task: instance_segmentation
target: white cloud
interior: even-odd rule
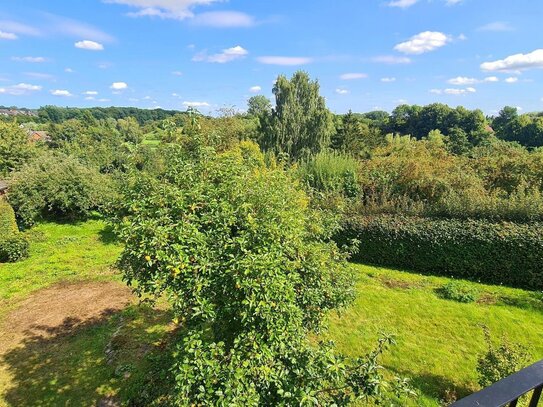
[[[54,79],[54,76],[50,74],[37,72],[25,72],[24,75],[31,78],[37,79],[50,80]]]
[[[98,95],[98,92],[96,91],[86,91],[82,93],[85,95],[94,96]]]
[[[38,63],[41,63],[46,62],[46,58],[42,57],[34,57],[28,56],[26,57],[12,57],[13,62],[14,61],[21,62]]]
[[[391,83],[396,81],[396,78],[394,77],[383,77],[382,79],[381,77],[381,82],[386,83]]]
[[[98,99],[97,101],[103,103],[108,102],[111,100],[106,98],[100,98],[102,99]]]
[[[538,49],[530,53],[526,54],[520,53],[506,57],[505,59],[482,63],[480,67],[484,71],[509,72],[516,72],[534,68],[543,68],[543,49]]]
[[[495,76],[491,76],[489,77],[485,77],[483,81],[486,82],[499,82],[499,78]]]
[[[239,59],[243,58],[250,53],[242,47],[238,45],[224,50],[220,53],[209,55],[207,55],[205,51],[194,56],[192,60],[197,62],[201,62],[203,61],[213,63],[225,63],[233,61]]]
[[[190,107],[210,107],[210,104],[207,102],[189,101],[184,101],[183,104],[183,106]]]
[[[446,82],[453,85],[460,86],[475,84],[479,82],[479,80],[475,78],[466,77],[462,77],[460,76],[458,77],[450,79]]]
[[[104,50],[104,46],[100,43],[94,41],[88,40],[81,40],[83,41],[79,41],[74,44],[76,48],[94,51],[100,51]]]
[[[463,0],[446,0],[446,5],[450,6],[459,4],[463,2]]]
[[[514,83],[518,82],[518,78],[516,77],[509,77],[505,79],[505,82],[508,83]]]
[[[390,55],[381,55],[383,56],[378,56],[371,58],[372,62],[388,64],[408,64],[412,62],[410,58],[406,57]]]
[[[466,88],[458,88],[436,89],[432,89],[431,88],[430,93],[437,94],[460,95],[464,95],[477,92],[476,91],[476,89],[472,87],[468,87]]]
[[[0,88],[0,93],[15,96],[25,95],[33,92],[40,91],[43,87],[39,85],[35,85],[24,83],[19,83],[19,84],[11,86],[4,88]]]
[[[0,39],[9,40],[14,40],[18,39],[18,36],[16,34],[9,32],[1,31],[0,29]]]
[[[103,2],[127,5],[138,9],[138,11],[129,13],[127,14],[132,17],[141,17],[145,16],[183,20],[194,16],[193,8],[197,6],[213,4],[221,0],[105,0]]]
[[[432,51],[444,46],[451,41],[451,37],[441,32],[425,31],[413,36],[407,41],[397,44],[393,49],[406,54],[413,54],[417,55]]]
[[[478,28],[478,31],[482,31],[499,32],[513,31],[514,29],[509,23],[501,21],[495,21],[497,22],[492,22],[484,25]]]
[[[51,90],[50,93],[54,96],[69,97],[74,96],[67,90]]]
[[[395,0],[388,3],[388,6],[393,7],[406,8],[410,7],[418,2],[420,0]]]
[[[263,56],[257,58],[257,61],[263,64],[271,65],[290,66],[304,65],[309,64],[313,62],[313,58],[305,57],[297,57],[275,56]]]
[[[252,16],[241,12],[233,11],[215,11],[213,12],[207,12],[201,13],[195,16],[192,21],[195,25],[214,27],[222,28],[243,27],[251,27],[257,24],[255,20]]]
[[[172,75],[177,76],[181,76],[184,74],[180,71],[172,71]]]
[[[67,73],[72,73],[75,71],[71,68],[65,68],[64,72],[65,71]]]
[[[340,74],[340,79],[343,80],[352,80],[363,79],[368,77],[368,75],[364,73],[346,73],[341,75]]]
[[[252,93],[257,93],[261,91],[263,89],[259,86],[253,86],[248,90]]]
[[[94,100],[96,99],[92,96],[88,96],[83,99],[87,100]]]
[[[22,35],[37,36],[41,35],[40,30],[32,26],[9,20],[2,20],[0,23],[0,30]]]
[[[350,91],[346,89],[342,88],[338,88],[334,91],[338,94],[341,95],[345,95],[350,93]]]
[[[47,12],[40,23],[44,26],[43,30],[54,34],[58,34],[71,37],[88,39],[93,41],[106,42],[111,42],[115,40],[112,36],[108,34],[96,27],[80,21],[56,15]]]
[[[128,87],[127,83],[123,82],[114,82],[110,87],[110,89],[118,91],[127,89]]]

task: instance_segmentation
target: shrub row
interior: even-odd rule
[[[346,243],[353,239],[358,239],[359,252],[352,257],[356,260],[380,265],[406,268],[421,272],[467,279],[493,284],[500,284],[537,290],[543,289],[543,223],[518,224],[505,222],[501,223],[492,223],[474,220],[453,220],[385,215],[351,218],[344,223],[344,228],[337,240],[341,243]]]
[[[15,262],[28,256],[29,244],[27,240],[23,235],[19,233],[16,222],[14,212],[10,205],[1,198],[0,199],[0,262]]]

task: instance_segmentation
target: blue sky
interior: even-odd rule
[[[158,107],[184,110],[190,104],[205,112],[213,112],[225,105],[245,109],[247,97],[260,93],[271,97],[272,83],[277,76],[303,69],[319,80],[322,92],[332,110],[339,113],[347,111],[391,110],[400,103],[424,104],[439,102],[482,109],[491,115],[505,105],[519,106],[523,111],[543,110],[543,37],[541,29],[543,0],[342,0],[335,1],[251,0],[28,0],[22,1],[0,0],[0,104],[33,107],[49,104],[65,106],[135,106],[145,108]]]

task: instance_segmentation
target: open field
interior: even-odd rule
[[[147,362],[145,355],[159,348],[165,333],[172,329],[171,318],[167,311],[140,305],[123,286],[118,275],[111,267],[120,251],[102,221],[93,220],[73,225],[48,223],[39,225],[29,232],[32,241],[30,258],[19,263],[0,265],[0,346],[0,395],[0,405],[17,406],[58,405],[93,406],[97,401],[118,397],[123,398],[129,393],[131,381]],[[447,391],[462,396],[477,389],[475,367],[477,354],[484,349],[481,325],[486,324],[497,338],[506,332],[511,340],[528,345],[534,360],[543,358],[543,344],[541,337],[543,322],[543,302],[540,294],[521,290],[471,283],[479,291],[479,302],[464,304],[440,298],[435,291],[449,280],[363,265],[354,265],[358,276],[357,298],[354,304],[340,316],[331,315],[330,328],[325,337],[333,339],[342,351],[351,355],[363,354],[370,349],[381,331],[395,333],[398,344],[383,359],[384,365],[396,373],[410,377],[420,394],[414,405],[436,406]]]

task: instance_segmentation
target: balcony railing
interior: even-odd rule
[[[517,406],[518,401],[521,396],[531,393],[531,397],[529,407],[537,407],[542,399],[543,385],[543,360],[542,360],[482,390],[452,404],[450,407],[497,407],[508,406],[513,407]]]

